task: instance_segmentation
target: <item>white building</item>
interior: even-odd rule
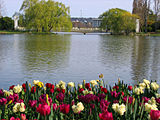
[[[17,30],[18,30],[19,27],[18,24],[19,17],[17,13],[16,12],[13,16],[14,22],[14,29]]]
[[[140,20],[138,19],[136,19],[136,33],[139,33],[140,31]]]

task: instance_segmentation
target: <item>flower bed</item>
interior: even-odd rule
[[[134,87],[123,83],[123,81],[120,81],[112,87],[110,86],[108,87],[103,84],[103,75],[100,75],[100,80],[92,80],[88,83],[84,80],[82,84],[78,84],[76,88],[75,83],[71,82],[66,85],[66,83],[60,80],[59,84],[54,85],[50,83],[46,83],[45,85],[41,82],[37,80],[33,80],[33,85],[26,83],[21,86],[20,85],[14,86],[14,85],[9,88],[9,91],[4,90],[0,89],[0,119],[5,120],[140,120],[145,119],[158,120],[160,117],[160,94],[158,94],[159,85],[155,82],[149,81],[144,79],[142,84],[140,83]]]

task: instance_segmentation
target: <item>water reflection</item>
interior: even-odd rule
[[[133,37],[129,36],[101,36],[100,46],[99,48],[100,52],[100,56],[102,60],[102,63],[105,67],[107,76],[112,80],[110,81],[115,81],[115,79],[120,78],[124,80],[125,82],[135,84],[138,82],[140,82],[145,78],[151,80],[159,80],[160,78],[160,60],[159,62],[160,56],[160,52],[159,54],[160,48],[160,42],[157,37],[143,37],[137,36]]]
[[[81,82],[84,78],[87,81],[94,79],[97,79],[99,74],[102,73],[104,74],[106,83],[113,85],[117,80],[119,78],[127,83],[131,84],[135,84],[139,81],[141,81],[145,78],[151,80],[160,80],[160,44],[159,37],[140,37],[122,36],[100,35],[43,35],[21,34],[15,34],[13,35],[0,35],[0,82],[1,80],[0,88],[7,87],[12,84],[16,84],[25,82],[26,80],[30,82],[35,79],[54,83],[60,80],[67,82],[73,81],[77,83]]]
[[[63,69],[68,66],[69,55],[70,51],[70,35],[64,35],[66,36],[60,35],[27,35],[24,34],[20,35],[17,34],[13,35],[7,35],[1,36],[0,41],[0,53],[1,51],[0,60],[0,67],[2,70],[0,68],[1,81],[1,83],[5,85],[10,83],[15,84],[24,82],[27,80],[31,81],[34,79],[46,80],[50,80],[54,78],[52,77],[55,76],[55,72],[57,69],[59,70]]]
[[[40,79],[51,79],[52,76],[54,76],[55,70],[60,69],[64,69],[68,64],[69,55],[70,49],[70,35],[65,35],[65,38],[63,35],[59,36],[55,35],[40,35],[36,36],[32,35],[34,36],[27,36],[25,37],[24,46],[24,56],[22,57],[22,61],[21,61],[24,66],[23,67],[24,71],[27,71],[26,77],[31,75],[35,78]],[[38,76],[40,77],[37,77]]]
[[[100,47],[99,46],[100,56],[101,60],[102,58],[102,63],[105,67],[105,73],[106,73],[108,78],[110,79],[110,83],[114,84],[113,83],[119,78],[124,81],[130,83],[134,83],[134,81],[131,81],[131,67],[130,69],[131,63],[131,58],[132,48],[134,41],[134,37],[124,36],[101,36]]]
[[[160,55],[159,50],[160,52],[160,42],[157,37],[135,37],[134,48],[133,46],[132,61],[132,73],[133,75],[132,79],[134,80],[141,81],[145,78],[151,80],[158,80],[160,77],[159,75],[160,71],[159,66],[160,68],[160,60],[159,62]]]

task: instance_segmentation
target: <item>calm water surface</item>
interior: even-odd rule
[[[143,78],[160,81],[160,37],[141,37],[121,36],[99,35],[90,34],[90,35],[73,34],[71,35],[64,34],[58,35],[39,35],[17,34],[11,35],[0,35],[0,88],[4,88],[8,87],[13,84],[20,84],[26,81],[32,82],[32,80],[40,80],[44,82],[51,82],[55,83],[61,80],[68,82],[72,81],[78,83],[82,82],[83,78],[87,81],[94,79],[98,79],[98,74],[103,73],[104,74],[106,83],[112,85],[119,78],[127,83],[134,84],[138,81],[142,81]]]

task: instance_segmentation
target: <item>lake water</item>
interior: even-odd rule
[[[155,80],[160,81],[160,37],[143,37],[133,36],[135,37],[127,36],[116,36],[96,34],[91,34],[87,35],[77,34],[38,35],[26,34],[12,34],[10,35],[0,35],[0,88],[4,88],[8,87],[13,84],[20,84],[26,81],[32,82],[32,80],[40,80],[44,82],[49,82],[56,83],[60,80],[67,82],[74,81],[72,82],[81,83],[83,79],[89,81],[94,79],[98,79],[98,75],[103,72],[104,76],[104,79],[107,84],[113,85],[117,80],[119,78],[127,83],[131,84],[135,84],[139,81],[141,81],[145,78],[151,80]]]

